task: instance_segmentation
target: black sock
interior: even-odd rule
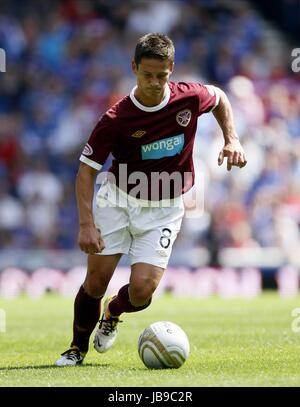
[[[82,285],[79,290],[75,299],[74,306],[73,336],[71,346],[76,346],[82,351],[87,353],[89,345],[89,340],[90,336],[96,325],[99,319],[100,315],[100,311],[101,301],[102,297],[98,298],[91,297],[87,294]]]

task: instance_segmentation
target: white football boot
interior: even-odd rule
[[[108,305],[111,300],[117,296],[115,295],[107,298],[104,304],[104,311],[98,328],[95,334],[94,341],[94,347],[97,352],[103,353],[110,349],[115,341],[117,336],[117,326],[120,321],[119,317],[112,317],[109,312]]]
[[[85,355],[85,353],[80,352],[78,348],[76,347],[72,347],[69,349],[60,355],[62,356],[55,362],[55,365],[60,367],[69,366],[74,366],[79,365],[83,362]]]

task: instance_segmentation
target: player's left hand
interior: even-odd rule
[[[239,168],[243,168],[247,163],[247,162],[244,150],[239,141],[240,140],[233,140],[233,141],[226,143],[222,150],[221,151],[218,158],[218,166],[222,165],[224,158],[227,157],[227,170],[230,171],[233,165],[234,166],[238,166]]]

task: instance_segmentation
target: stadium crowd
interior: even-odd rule
[[[135,79],[130,70],[133,49],[137,38],[147,32],[164,32],[174,40],[176,52],[174,73],[171,79],[177,81],[191,80],[217,85],[226,91],[232,103],[238,132],[247,154],[248,164],[241,172],[234,168],[229,174],[224,166],[218,168],[217,157],[222,145],[220,131],[212,115],[200,116],[194,155],[196,171],[204,177],[204,214],[198,219],[185,219],[182,231],[175,245],[183,247],[207,247],[213,254],[221,247],[280,247],[287,251],[300,249],[300,76],[291,71],[290,51],[284,59],[268,48],[265,21],[245,2],[229,2],[230,6],[218,1],[148,1],[96,0],[34,1],[28,0],[23,2],[11,1],[0,9],[0,47],[6,51],[6,72],[0,75],[0,248],[73,249],[77,247],[77,215],[74,188],[74,182],[82,148],[99,117],[116,101],[131,90]]]

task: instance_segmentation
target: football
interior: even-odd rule
[[[143,331],[140,336],[138,342],[138,352],[142,361],[147,368],[153,369],[178,368],[183,365],[189,355],[190,347],[188,338],[184,330],[174,323],[167,321],[160,321],[152,324]]]

